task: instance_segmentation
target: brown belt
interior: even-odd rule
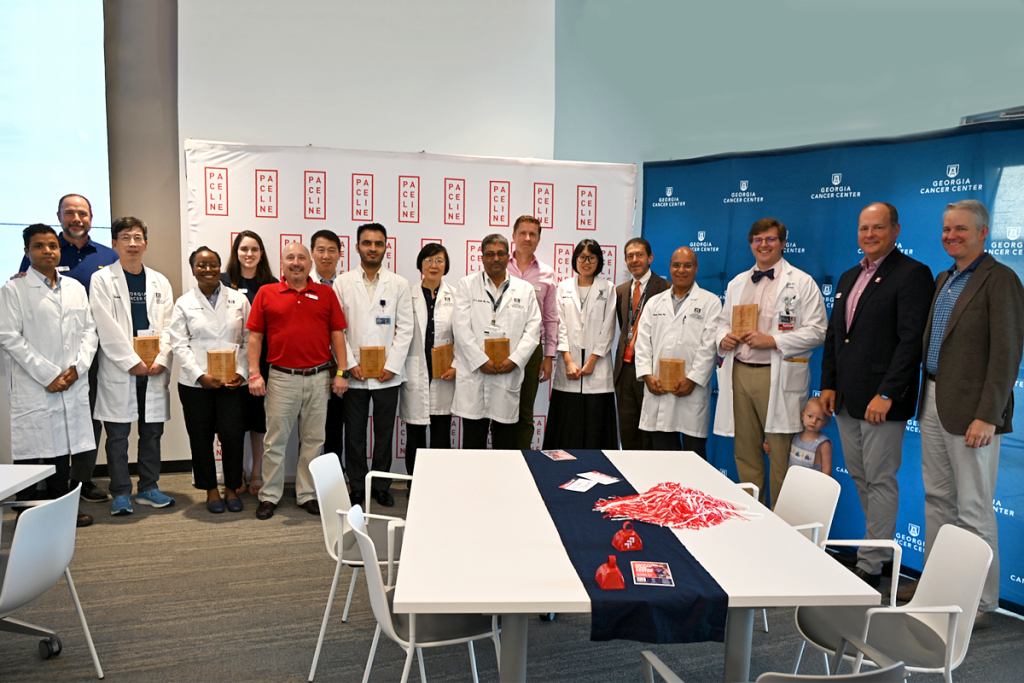
[[[299,376],[308,376],[315,375],[321,372],[332,369],[334,366],[334,362],[329,362],[316,367],[304,369],[297,369],[287,368],[275,365],[270,365],[271,369],[287,374]]]
[[[740,360],[734,358],[735,362],[748,367],[755,368],[761,368],[770,367],[770,363],[766,364],[758,363],[751,363]]]

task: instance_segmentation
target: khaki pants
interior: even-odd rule
[[[332,376],[329,371],[303,377],[270,369],[265,404],[267,427],[263,460],[263,474],[264,484],[259,493],[259,500],[278,504],[283,496],[285,473],[285,452],[292,429],[298,419],[300,447],[296,484],[297,501],[299,505],[316,498],[315,491],[308,464],[318,456],[323,445],[328,402]]]
[[[754,484],[760,488],[759,501],[766,505],[764,450],[763,444],[766,439],[769,446],[771,500],[773,509],[786,474],[793,434],[765,434],[764,427],[766,423],[770,389],[770,367],[752,367],[735,362],[732,370],[735,432],[734,453],[740,481]]]

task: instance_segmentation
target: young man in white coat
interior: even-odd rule
[[[516,449],[520,394],[526,365],[539,345],[541,317],[533,286],[507,272],[510,253],[508,240],[498,233],[485,236],[481,244],[483,272],[472,273],[461,280],[457,290],[453,326],[455,337],[455,354],[460,370],[451,411],[462,419],[464,449],[485,449],[489,429],[494,449]],[[497,365],[485,352],[485,339],[508,339],[510,356]]]
[[[401,383],[405,381],[404,368],[413,334],[413,316],[408,280],[381,267],[388,244],[384,225],[372,223],[360,226],[357,231],[357,251],[360,257],[359,267],[337,277],[334,286],[348,325],[345,331],[348,369],[351,375],[344,405],[346,469],[350,484],[351,503],[365,505],[365,477],[368,472],[366,433],[371,401],[373,405],[373,442],[372,471],[389,472],[392,464],[393,439]],[[385,362],[379,378],[366,378],[361,365],[362,347],[385,347]],[[394,506],[388,478],[377,478],[369,492],[377,502],[386,507]]]
[[[45,480],[46,498],[55,499],[67,493],[71,454],[84,452],[95,448],[89,404],[88,372],[97,348],[97,335],[84,286],[72,278],[60,275],[57,270],[62,255],[56,232],[48,225],[34,224],[23,230],[25,252],[31,266],[24,278],[13,279],[0,289],[0,339],[10,391],[11,455],[16,463],[54,464],[56,472]],[[89,526],[93,521],[91,516],[79,512],[77,526]]]
[[[174,300],[167,278],[142,263],[148,243],[148,228],[142,220],[128,215],[115,220],[111,228],[113,246],[119,255],[119,261],[93,274],[90,290],[90,306],[96,322],[100,345],[97,400],[93,418],[103,422],[107,436],[105,447],[113,500],[111,514],[117,516],[133,513],[130,497],[132,487],[128,466],[128,442],[132,422],[138,422],[138,473],[137,503],[161,508],[173,505],[175,500],[158,489],[161,457],[161,439],[165,422],[170,419],[168,386],[172,353],[168,334]],[[159,353],[148,366],[134,349],[134,337],[155,336],[159,338]]]
[[[728,285],[716,339],[723,361],[719,371],[719,395],[714,427],[715,434],[734,437],[734,451],[740,481],[758,485],[762,504],[766,499],[763,443],[767,439],[770,449],[770,482],[773,507],[785,478],[792,436],[801,430],[801,410],[809,395],[810,370],[809,359],[813,350],[824,343],[827,321],[823,298],[813,278],[782,259],[786,240],[786,227],[774,218],[763,218],[754,223],[748,235],[756,266],[737,275]],[[758,304],[756,328],[737,335],[732,333],[734,305]]]
[[[692,450],[706,460],[706,448],[710,411],[710,380],[715,367],[716,351],[716,337],[722,306],[717,295],[701,288],[695,282],[698,269],[697,257],[689,247],[680,247],[673,253],[670,263],[671,289],[654,296],[644,309],[640,319],[635,349],[636,375],[646,383],[639,428],[650,433],[654,450]],[[684,376],[672,386],[664,386],[660,379],[660,359],[676,359],[685,361]]]

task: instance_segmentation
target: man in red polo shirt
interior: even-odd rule
[[[283,494],[285,448],[297,418],[299,422],[300,451],[296,483],[297,503],[311,514],[319,515],[319,508],[308,464],[319,454],[324,441],[328,399],[331,391],[341,396],[348,388],[347,371],[335,371],[331,350],[336,358],[346,358],[344,334],[346,322],[338,300],[331,287],[315,283],[308,278],[313,265],[309,251],[300,243],[292,242],[282,250],[281,265],[284,275],[280,284],[263,287],[255,297],[247,324],[250,335],[249,359],[251,368],[259,368],[259,356],[265,334],[268,344],[269,379],[258,374],[250,375],[249,388],[252,395],[266,395],[265,405],[267,422],[263,460],[264,485],[259,493],[258,519],[265,520],[271,518]]]

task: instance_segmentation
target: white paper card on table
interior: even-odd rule
[[[648,585],[672,587],[674,583],[668,563],[636,561],[631,561],[632,572],[635,585]]]
[[[542,450],[541,452],[550,459],[555,461],[570,460],[576,460],[577,458],[563,450]]]
[[[570,480],[558,488],[580,492],[584,492],[595,486],[597,482],[590,479],[578,478],[578,477]]]
[[[577,476],[594,481],[605,485],[615,483],[621,481],[621,479],[595,471],[580,473]]]

